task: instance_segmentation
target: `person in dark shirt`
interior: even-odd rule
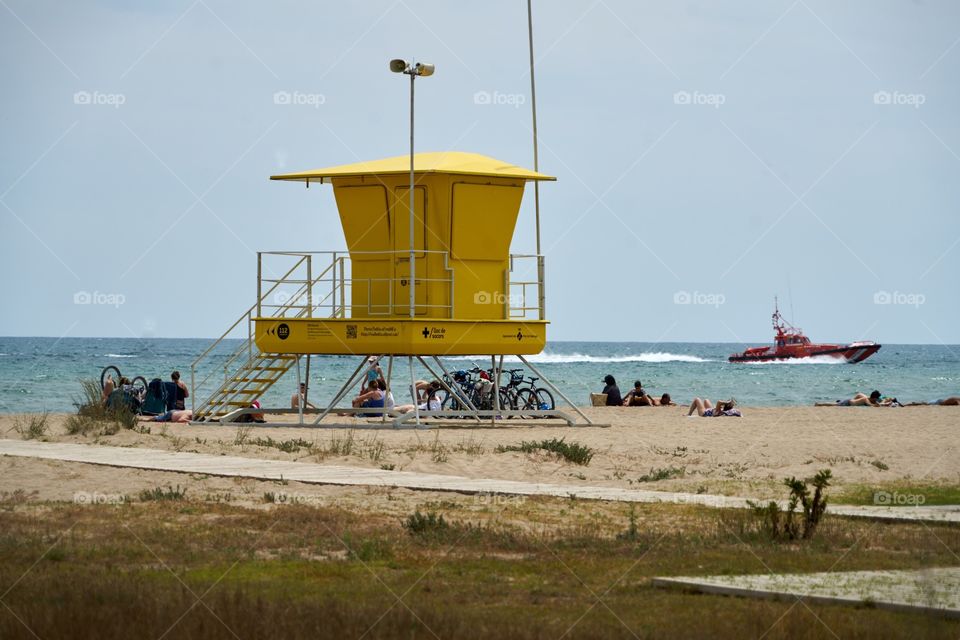
[[[605,386],[602,393],[607,394],[606,402],[606,406],[620,406],[624,403],[619,389],[613,376],[608,374],[604,379]]]
[[[656,402],[651,398],[643,388],[640,379],[634,382],[634,388],[627,392],[626,396],[623,399],[624,406],[655,406]]]
[[[186,385],[180,379],[181,376],[179,371],[173,371],[170,378],[175,385],[175,408],[179,410],[185,410],[185,399],[190,396]]]

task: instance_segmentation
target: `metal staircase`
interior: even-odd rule
[[[194,411],[194,420],[207,420],[216,419],[236,409],[249,407],[253,401],[259,398],[297,362],[296,356],[289,354],[278,354],[258,353],[250,360],[244,360],[232,377],[228,378],[220,388]]]
[[[296,318],[314,315],[314,310],[326,304],[332,318],[343,312],[336,303],[336,286],[320,300],[313,299],[313,286],[319,282],[335,281],[337,259],[316,277],[312,277],[311,256],[304,255],[280,278],[262,280],[273,283],[246,312],[191,364],[191,393],[194,421],[216,420],[237,409],[249,407],[253,401],[261,397],[297,363],[298,357],[294,354],[260,352],[253,338],[254,316],[264,307],[270,307],[270,316]],[[244,321],[246,325],[246,333],[239,345],[226,359],[222,366],[223,381],[203,402],[196,403],[197,393],[210,385],[219,374],[219,368],[210,368],[204,375],[202,364],[209,361],[219,345],[242,331]],[[277,291],[279,284],[298,284],[300,288],[290,295]],[[290,278],[296,270],[303,271],[305,266],[307,276],[303,279]],[[283,301],[279,304],[268,304],[270,295]],[[338,265],[343,269],[343,260]]]

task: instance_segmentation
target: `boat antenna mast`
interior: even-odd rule
[[[795,327],[785,320],[779,310],[778,305],[778,299],[775,295],[775,310],[772,316],[772,321],[773,327],[778,337],[783,335],[792,334],[800,334],[801,330]]]

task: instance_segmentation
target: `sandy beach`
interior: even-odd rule
[[[835,494],[864,487],[879,488],[899,485],[954,485],[960,481],[960,411],[953,407],[914,407],[893,409],[796,407],[744,408],[744,418],[687,418],[685,408],[585,408],[591,418],[610,427],[549,427],[532,420],[518,425],[413,429],[370,429],[367,421],[357,419],[358,429],[238,427],[153,423],[142,423],[141,430],[121,430],[113,435],[67,435],[65,426],[67,414],[50,414],[45,440],[256,457],[488,478],[736,495],[757,498],[783,497],[782,479],[789,476],[806,477],[825,467],[833,471]],[[189,485],[195,495],[233,492],[231,499],[259,502],[263,489],[226,479],[27,460],[2,458],[0,492],[23,490],[42,500],[71,500],[75,492],[130,493],[159,483]],[[497,448],[558,437],[590,447],[594,454],[588,465],[572,464],[544,451],[525,453]],[[306,491],[338,498],[365,493],[365,489],[302,487]],[[0,416],[0,435],[18,439],[15,415]],[[414,502],[426,497],[404,492]]]

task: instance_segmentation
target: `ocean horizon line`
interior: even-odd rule
[[[613,340],[577,339],[547,340],[547,345],[554,344],[648,344],[652,345],[665,344],[681,344],[738,345],[758,343],[763,345],[773,341],[769,339],[758,338],[741,342],[723,341],[693,340]],[[42,339],[65,340],[203,340],[216,341],[218,337],[194,336],[65,336],[43,335],[0,335],[0,340],[7,339]],[[910,342],[882,342],[885,347],[906,346],[960,347],[960,343]],[[243,338],[226,338],[230,340],[240,340]],[[338,355],[336,354],[313,354],[317,355]],[[833,342],[828,339],[824,342]]]

